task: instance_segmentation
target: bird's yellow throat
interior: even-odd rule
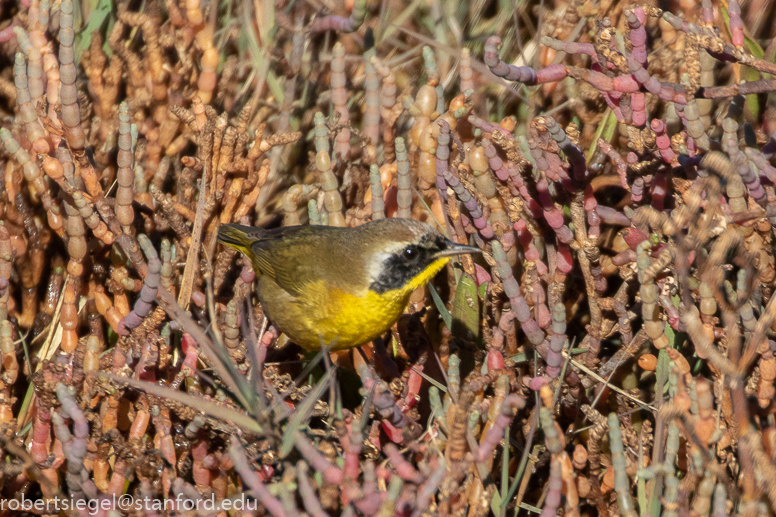
[[[309,315],[305,326],[312,329],[317,328],[324,343],[334,343],[333,350],[345,349],[368,343],[386,333],[405,310],[412,292],[426,283],[438,273],[451,258],[445,257],[433,262],[424,270],[400,288],[380,294],[370,289],[362,297],[337,289],[332,290],[329,299],[327,317],[319,318]],[[298,343],[308,349],[320,349],[320,338],[316,341],[317,346],[312,343]]]

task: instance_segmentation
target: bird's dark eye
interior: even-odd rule
[[[419,254],[418,249],[413,246],[411,246],[405,249],[404,248],[403,255],[404,259],[409,261],[414,260],[418,258]]]

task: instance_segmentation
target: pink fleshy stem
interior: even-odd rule
[[[351,33],[357,31],[363,23],[366,16],[367,3],[366,0],[356,0],[352,11],[350,17],[346,18],[341,16],[328,16],[321,18],[317,18],[312,24],[310,30],[313,34],[327,31],[329,30],[344,33]]]
[[[587,214],[588,230],[588,237],[595,243],[600,235],[601,218],[598,213],[598,204],[593,192],[592,186],[588,184],[584,192],[584,209]],[[590,261],[590,269],[593,276],[596,290],[600,293],[606,292],[607,286],[606,280],[602,273],[602,269],[600,265],[600,255],[596,246],[586,246],[585,251]]]
[[[161,277],[161,262],[156,251],[148,237],[143,234],[138,234],[137,239],[138,243],[146,256],[148,260],[148,268],[145,280],[138,299],[132,311],[118,323],[118,333],[122,335],[128,335],[128,329],[134,329],[141,325],[144,319],[151,312],[152,304],[156,297]]]
[[[631,94],[631,106],[633,110],[632,119],[635,126],[642,129],[646,123],[646,99],[645,94],[641,92]]]
[[[614,94],[617,92],[612,92],[602,91],[601,94],[605,101],[607,105],[614,113],[618,122],[626,124],[630,122],[626,117],[622,109],[619,104],[619,97]]]
[[[612,259],[612,263],[619,267],[628,264],[636,262],[637,258],[636,251],[629,249],[627,249],[615,255]]]
[[[488,431],[477,451],[475,461],[480,462],[485,462],[489,457],[499,443],[504,437],[504,431],[511,423],[515,415],[516,411],[525,407],[526,403],[525,399],[516,393],[513,393],[506,396],[501,406],[500,412],[493,425]]]
[[[50,440],[51,421],[51,410],[42,406],[39,398],[35,398],[35,416],[33,420],[33,437],[30,452],[33,459],[38,465],[43,464],[48,460],[50,456],[46,442]]]
[[[763,207],[767,207],[767,201],[765,192],[759,180],[758,173],[749,165],[753,165],[746,154],[739,154],[734,161],[736,171],[740,175],[743,182],[746,186],[752,199]]]
[[[255,272],[252,266],[248,264],[242,266],[243,267],[240,274],[241,279],[244,283],[249,284],[255,279]]]
[[[83,413],[70,392],[67,386],[63,384],[57,384],[57,396],[62,405],[61,410],[65,417],[72,419],[74,424],[74,440],[71,445],[69,457],[75,455],[82,458],[86,453],[87,444],[86,441],[89,435],[89,425]]]
[[[631,222],[629,218],[624,213],[620,212],[613,208],[602,205],[597,205],[597,211],[602,222],[608,225],[619,226],[630,226]]]
[[[397,88],[395,82],[395,76],[393,71],[383,62],[376,56],[370,56],[370,60],[382,79],[381,97],[380,102],[383,113],[383,119],[391,112],[396,103],[396,96]],[[385,138],[386,135],[392,135],[390,126],[387,133],[384,132],[384,141],[389,143],[390,139]],[[385,124],[391,126],[393,124]]]
[[[763,153],[752,148],[746,147],[744,150],[745,154],[761,174],[767,177],[772,183],[776,184],[776,168],[771,165],[766,157]]]
[[[566,275],[570,273],[573,268],[573,264],[574,262],[569,244],[561,243],[557,243],[557,269],[561,274]]]
[[[379,81],[376,68],[371,61],[371,57],[376,55],[374,48],[371,48],[364,53],[365,71],[365,103],[366,105],[364,117],[364,135],[371,140],[372,144],[375,145],[379,144],[380,108]]]
[[[502,370],[505,368],[504,359],[502,352],[497,348],[491,347],[488,351],[486,362],[487,367],[489,372],[497,370]],[[506,314],[511,314],[511,312],[507,312]]]
[[[601,72],[593,70],[575,67],[568,67],[569,75],[578,80],[586,82],[601,92],[610,92],[633,93],[640,91],[640,84],[630,74],[619,76],[612,78]]]
[[[394,427],[400,429],[413,423],[401,410],[396,403],[393,395],[384,381],[376,378],[372,369],[364,363],[361,363],[358,369],[364,388],[367,392],[374,389],[373,400],[374,407],[381,418],[386,420]]]
[[[420,517],[426,511],[429,504],[445,476],[447,472],[446,465],[443,457],[436,457],[437,465],[434,471],[424,484],[419,487],[417,494],[415,510],[411,517]]]
[[[363,480],[361,484],[352,479],[346,479],[343,494],[343,501],[352,500],[352,504],[363,514],[369,516],[376,515],[384,502],[385,492],[378,492],[376,480],[375,466],[373,461],[366,461],[364,467]]]
[[[531,316],[531,311],[520,291],[520,287],[508,262],[500,242],[495,239],[492,243],[493,256],[496,262],[498,272],[501,277],[504,291],[510,300],[511,309],[520,323],[523,331],[534,346],[541,344],[545,340],[545,335],[538,324]]]
[[[547,153],[547,159],[549,163],[551,174],[555,175],[557,179],[553,180],[559,183],[564,189],[570,193],[574,193],[578,190],[577,186],[572,181],[565,165],[563,162],[559,153]]]
[[[647,37],[646,31],[644,25],[646,21],[646,16],[642,7],[636,7],[634,10],[626,9],[624,13],[630,29],[630,40],[633,48],[632,55],[645,69],[648,64],[648,58],[646,45]]]
[[[412,208],[412,194],[411,189],[412,183],[409,160],[404,138],[400,137],[395,137],[395,152],[397,167],[397,202],[398,208],[396,216],[400,218],[411,218]],[[383,140],[387,142],[390,140]]]
[[[437,140],[436,163],[436,185],[441,200],[446,202],[448,199],[447,188],[445,177],[445,173],[449,174],[448,164],[450,153],[450,127],[447,121],[440,117],[437,122],[439,129],[439,135]]]
[[[508,131],[502,127],[498,125],[484,120],[474,115],[469,115],[468,120],[471,124],[482,131],[486,133],[490,133],[499,132],[503,134],[506,138],[510,140],[514,140],[514,136]]]
[[[702,19],[705,24],[709,27],[713,26],[714,22],[713,6],[711,0],[702,0]]]
[[[8,42],[16,37],[13,28],[21,25],[19,22],[18,18],[14,18],[12,24],[0,31],[0,43]]]
[[[631,200],[635,203],[641,203],[646,187],[644,178],[639,177],[635,179],[633,184],[631,188]]]
[[[551,317],[546,302],[546,293],[538,275],[533,275],[533,282],[531,286],[532,292],[532,297],[534,304],[534,316],[537,323],[543,330],[549,328],[551,321]]]
[[[582,54],[590,56],[596,63],[598,58],[594,44],[588,43],[565,42],[546,36],[541,36],[541,44],[559,52],[563,52],[574,55],[577,54]]]
[[[376,515],[382,505],[385,494],[384,492],[377,493],[374,489],[370,491],[362,487],[356,482],[352,480],[346,480],[343,485],[342,490],[342,498],[343,502],[349,502],[351,506],[356,508],[360,514],[369,517]]]
[[[553,458],[550,465],[549,490],[545,499],[545,502],[540,517],[553,517],[556,515],[561,502],[561,491],[563,487],[561,461],[557,458]]]
[[[548,224],[556,233],[560,241],[565,244],[570,243],[573,239],[573,235],[569,227],[565,224],[563,215],[555,205],[549,190],[546,178],[542,178],[536,183],[536,187],[540,202],[543,208],[543,215]]]
[[[356,419],[351,416],[350,434],[345,427],[344,432],[340,437],[340,443],[345,453],[343,472],[345,478],[356,480],[360,474],[360,467],[359,456],[362,450],[363,436],[360,426],[360,419]],[[365,409],[369,412],[369,407]]]
[[[486,157],[488,158],[490,166],[500,181],[507,181],[510,177],[510,173],[503,161],[498,155],[496,149],[488,138],[483,138],[482,143]]]
[[[516,165],[509,160],[506,165],[513,183],[514,184],[534,219],[539,219],[543,217],[543,210],[541,206],[531,195],[528,190],[524,180],[518,171]]]
[[[72,495],[76,499],[93,499],[97,497],[97,488],[85,473],[84,458],[87,452],[87,441],[89,434],[89,425],[83,413],[79,407],[68,387],[61,383],[57,385],[57,396],[62,405],[60,410],[62,415],[57,412],[51,412],[51,418],[57,438],[61,441],[63,451],[67,460],[67,470],[66,479]],[[74,431],[72,435],[65,422],[65,418],[73,419]]]
[[[534,134],[528,141],[531,156],[534,160],[537,171],[547,173],[549,172],[548,178],[552,181],[558,180],[557,176],[552,175],[547,157],[547,156],[541,146],[536,134]]]
[[[599,148],[606,154],[616,167],[617,173],[620,178],[620,182],[622,187],[627,190],[631,190],[627,182],[627,165],[618,152],[607,142],[599,137],[598,144]]]
[[[262,336],[259,345],[260,361],[263,362],[262,354],[265,358],[266,354],[266,350],[261,349],[263,348],[266,349],[271,345],[274,340],[278,338],[280,334],[276,327],[272,326],[269,326]]]
[[[728,5],[729,26],[731,31],[732,39],[733,44],[740,49],[744,44],[744,38],[743,25],[741,17],[741,9],[738,0],[729,0]]]
[[[526,260],[534,262],[537,264],[543,263],[541,254],[534,244],[534,236],[529,230],[524,219],[520,219],[514,224],[514,228],[517,234],[520,243],[524,250]]]
[[[552,65],[537,71],[530,67],[509,65],[500,59],[497,52],[498,48],[501,44],[501,39],[497,36],[491,36],[486,41],[483,59],[485,63],[490,69],[493,74],[510,81],[520,82],[530,86],[559,81],[565,78],[568,74],[568,70],[566,66],[558,64]]]
[[[562,151],[566,154],[572,169],[575,181],[583,181],[586,171],[586,161],[584,156],[580,149],[569,139],[565,132],[555,120],[555,119],[549,116],[544,116],[547,129],[552,137],[558,144]]]
[[[706,31],[701,27],[694,23],[688,22],[667,11],[663,11],[662,19],[671,25],[675,29],[686,33],[699,34],[706,34]]]
[[[195,377],[199,355],[197,343],[189,333],[184,331],[182,335],[182,348],[184,355],[184,359],[181,365],[181,372],[187,377]]]
[[[257,473],[252,470],[244,449],[236,436],[232,436],[229,451],[229,455],[233,462],[235,470],[239,474],[246,486],[251,492],[272,515],[276,517],[285,517],[286,513],[281,502],[272,495],[261,480]]]
[[[321,474],[326,482],[333,484],[339,484],[343,478],[343,474],[342,469],[331,463],[318,449],[305,435],[298,431],[294,434],[294,444],[296,448],[302,456],[313,468],[317,472]]]
[[[350,155],[351,150],[350,145],[350,139],[351,133],[349,124],[350,118],[349,110],[347,102],[348,96],[346,86],[347,78],[345,64],[345,47],[338,41],[332,49],[332,53],[330,83],[332,90],[332,103],[334,112],[339,113],[339,123],[343,128],[338,132],[334,140],[334,151],[331,155],[331,159],[347,160]]]
[[[304,460],[300,460],[297,464],[296,468],[297,472],[297,479],[299,486],[299,493],[306,512],[312,517],[328,517],[328,515],[323,509],[320,500],[316,494],[308,477],[308,465]]]
[[[478,230],[481,236],[485,239],[492,239],[495,235],[494,231],[487,219],[484,216],[482,210],[476,200],[460,182],[458,178],[446,168],[443,172],[446,183],[452,188],[458,198],[464,205],[471,215],[473,224]]]
[[[176,462],[176,455],[174,443],[170,430],[169,420],[166,420],[163,416],[158,406],[153,406],[151,409],[152,420],[157,431],[160,437],[160,448],[162,455],[168,463],[174,466]]]
[[[411,369],[404,389],[402,393],[399,406],[405,411],[415,406],[415,405],[420,398],[419,396],[421,387],[423,382],[423,377],[421,374],[423,370],[423,365],[417,365],[416,367]]]
[[[135,367],[135,372],[138,377],[143,377],[147,375],[155,376],[155,372],[153,371],[146,372],[146,368],[150,366],[149,363],[151,354],[152,340],[150,337],[143,341],[140,357]]]
[[[663,161],[668,164],[672,164],[676,160],[676,156],[670,146],[670,138],[667,134],[666,129],[666,124],[664,121],[657,119],[653,119],[650,125],[651,129],[656,133],[656,143]]]
[[[565,306],[561,303],[557,303],[554,308],[552,322],[552,333],[546,358],[547,366],[546,373],[553,379],[557,378],[560,373],[562,361],[562,353],[563,347],[566,341],[566,315]]]
[[[672,102],[683,105],[687,103],[687,99],[684,92],[684,87],[670,83],[662,83],[654,77],[650,76],[646,69],[632,56],[627,57],[627,63],[632,76],[651,93],[668,102]]]
[[[660,295],[658,299],[659,303],[664,309],[666,311],[668,322],[675,331],[686,331],[680,321],[679,311],[673,304],[669,298],[665,295]],[[619,319],[622,320],[622,317]],[[622,323],[620,326],[622,327]]]
[[[682,122],[684,124],[686,124],[686,116],[684,112],[684,105],[680,104],[675,104],[674,107],[676,113],[679,118]]]
[[[371,199],[372,219],[373,221],[385,218],[385,207],[383,189],[381,181],[381,177],[379,168],[377,164],[371,164],[370,167],[370,175],[369,175],[371,187],[372,201]]]
[[[512,311],[507,311],[502,313],[497,326],[493,332],[493,337],[491,343],[491,350],[504,350],[504,340],[506,335],[513,327],[513,322],[516,317]]]
[[[385,454],[402,480],[419,485],[423,482],[424,478],[400,453],[397,447],[392,443],[387,443],[382,449]]]
[[[619,330],[624,343],[630,343],[632,339],[632,327],[630,322],[630,318],[628,314],[627,308],[623,302],[615,299],[614,304],[614,311],[618,318]],[[634,257],[636,257],[635,252],[634,253]]]

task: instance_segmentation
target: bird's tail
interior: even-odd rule
[[[261,238],[258,232],[259,228],[252,227],[235,224],[224,224],[219,227],[218,234],[218,241],[243,253],[249,255],[252,244]]]

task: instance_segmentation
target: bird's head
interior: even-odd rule
[[[379,294],[396,290],[411,291],[423,284],[436,274],[452,256],[469,253],[481,253],[480,248],[454,243],[426,223],[407,219],[392,218],[379,220],[363,225],[358,229],[363,232],[368,248],[368,272],[370,283],[369,289]]]

